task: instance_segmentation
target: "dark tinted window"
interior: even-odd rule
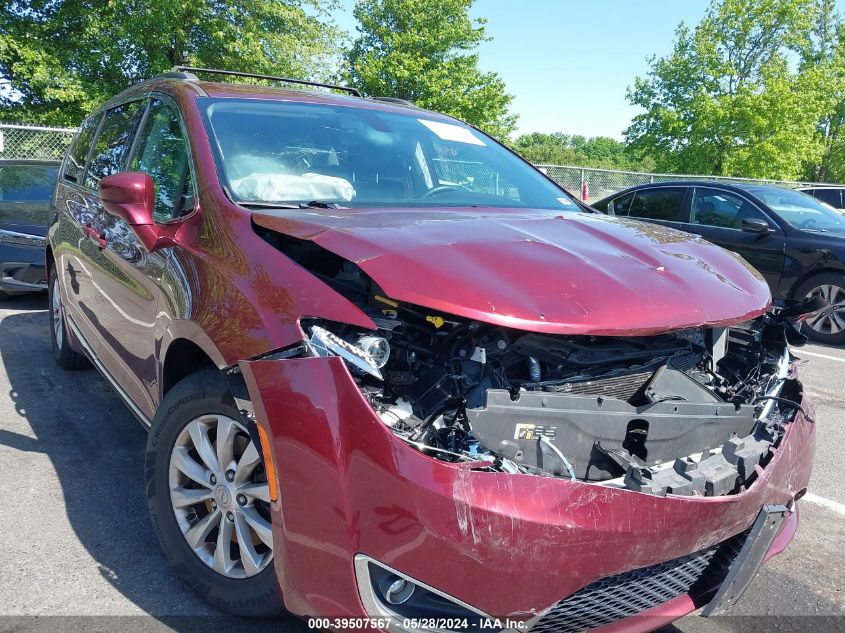
[[[100,121],[101,115],[98,114],[89,118],[83,123],[77,136],[73,142],[68,153],[64,174],[65,178],[73,182],[80,182],[83,174],[91,143]]]
[[[607,206],[607,213],[611,215],[624,216],[629,215],[630,207],[632,200],[634,199],[635,193],[631,192],[609,202]]]
[[[822,231],[845,232],[845,214],[840,212],[804,193],[797,191],[772,186],[747,187],[747,191],[762,201],[781,218],[794,227],[800,229]]]
[[[154,217],[156,221],[167,221],[178,217],[194,206],[193,198],[194,190],[189,156],[186,141],[181,129],[179,115],[176,106],[165,100],[155,99],[151,103],[149,112],[139,138],[138,150],[133,160],[131,170],[147,172],[153,179],[155,184],[155,206]]]
[[[0,201],[29,202],[44,202],[49,201],[52,195],[57,173],[57,167],[41,165],[7,165],[0,167]]]
[[[719,190],[703,188],[696,188],[694,193],[691,223],[717,227],[741,229],[743,219],[758,219],[766,221],[766,217],[748,201],[737,195]]]
[[[649,189],[637,191],[631,201],[628,216],[639,218],[661,220],[678,220],[684,195],[684,188],[669,188]]]
[[[820,201],[830,205],[836,208],[842,208],[841,191],[838,189],[817,189],[812,192],[813,196]]]
[[[85,186],[96,189],[97,184],[101,178],[121,171],[124,159],[131,143],[134,132],[143,110],[144,103],[140,101],[135,101],[113,108],[106,113],[104,121],[97,138],[93,155],[85,177]]]

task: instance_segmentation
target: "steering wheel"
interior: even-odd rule
[[[816,219],[812,218],[808,218],[808,219],[802,222],[799,226],[799,228],[812,228],[812,227],[817,225],[818,224]]]
[[[471,190],[461,185],[448,185],[437,185],[420,196],[421,199],[425,199],[433,197],[446,192],[471,193]]]

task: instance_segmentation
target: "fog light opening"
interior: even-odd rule
[[[397,605],[403,604],[411,598],[415,590],[415,584],[395,575],[390,575],[380,583],[380,590],[385,601],[390,604]]]

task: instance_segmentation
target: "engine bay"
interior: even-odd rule
[[[300,322],[306,337],[303,354],[343,356],[360,389],[384,424],[401,440],[434,459],[468,463],[473,469],[571,479],[655,494],[718,496],[739,493],[751,484],[772,455],[787,426],[800,408],[801,386],[791,375],[792,360],[786,341],[800,344],[801,336],[787,315],[776,310],[750,322],[728,328],[696,327],[653,336],[627,337],[547,335],[513,329],[440,313],[389,299],[357,266],[322,250],[315,252],[309,243],[274,234],[276,245],[362,309],[377,326],[377,331],[313,319]]]

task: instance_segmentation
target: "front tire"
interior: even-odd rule
[[[801,330],[809,339],[823,344],[838,345],[845,344],[845,275],[838,273],[824,273],[812,277],[805,281],[795,292],[795,298],[799,301],[819,293],[828,304],[828,308],[809,318],[804,323]]]
[[[282,613],[282,602],[274,571],[268,487],[260,449],[253,441],[248,424],[236,406],[226,382],[216,369],[207,369],[188,376],[172,388],[162,401],[148,437],[145,469],[148,506],[154,529],[167,559],[183,581],[212,605],[224,611],[241,616],[268,616]]]
[[[67,370],[79,370],[89,366],[88,360],[82,355],[74,351],[69,344],[67,330],[58,279],[54,264],[50,269],[48,288],[48,303],[50,307],[50,330],[53,355],[60,367]]]

